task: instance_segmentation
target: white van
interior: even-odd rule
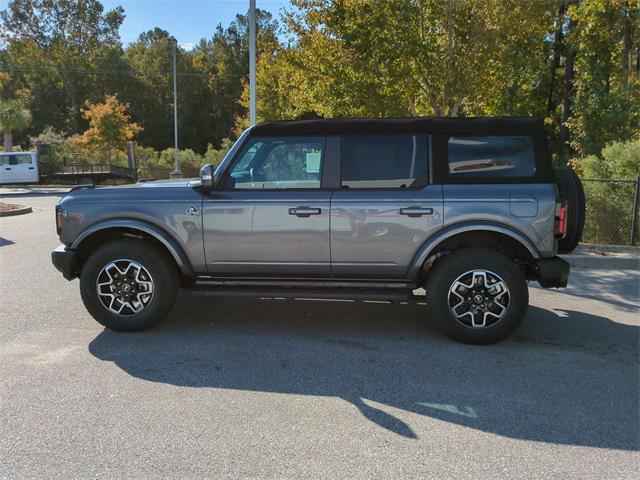
[[[0,184],[23,183],[39,183],[39,172],[36,154],[33,152],[0,152]]]

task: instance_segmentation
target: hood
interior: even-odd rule
[[[133,184],[129,184],[113,186],[78,186],[73,188],[62,198],[60,203],[67,203],[71,201],[87,201],[91,202],[100,201],[122,201],[153,200],[173,198],[178,198],[183,196],[181,192],[192,192],[193,188],[189,184],[196,179],[173,179],[169,180],[143,181]]]

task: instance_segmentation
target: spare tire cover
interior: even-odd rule
[[[567,225],[566,233],[565,237],[558,242],[558,253],[563,254],[573,252],[581,240],[585,221],[585,196],[582,184],[576,173],[572,169],[566,168],[555,170],[560,199],[567,202],[568,206]]]

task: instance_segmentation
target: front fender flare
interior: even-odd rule
[[[77,249],[85,239],[94,234],[101,231],[117,228],[125,228],[142,232],[158,240],[168,251],[174,259],[183,275],[192,276],[193,270],[190,261],[182,248],[179,244],[168,232],[157,226],[141,220],[124,218],[122,219],[111,219],[102,221],[92,225],[86,229],[75,239],[70,247],[72,249]]]
[[[417,278],[419,272],[422,266],[429,256],[439,244],[449,238],[462,233],[477,232],[494,232],[506,235],[517,241],[524,246],[534,259],[540,258],[540,254],[534,243],[529,240],[525,235],[511,227],[506,225],[494,222],[462,222],[448,226],[441,230],[435,235],[426,240],[415,255],[410,267],[408,274],[408,278]]]

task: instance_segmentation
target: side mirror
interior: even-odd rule
[[[215,182],[214,175],[214,169],[211,164],[207,164],[200,168],[200,176],[201,186],[207,188],[212,188]]]

